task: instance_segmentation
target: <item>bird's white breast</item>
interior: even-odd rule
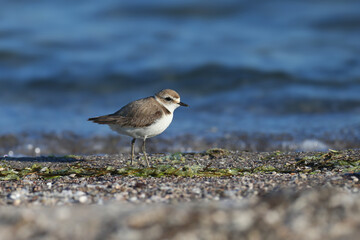
[[[153,137],[160,134],[169,126],[172,121],[173,117],[173,116],[172,112],[171,114],[164,114],[164,115],[149,126],[140,128],[124,127],[122,127],[118,125],[109,125],[111,129],[121,134],[124,134],[130,136],[134,138],[148,138]]]
[[[164,114],[162,118],[158,119],[155,123],[147,127],[147,129],[145,130],[148,134],[147,138],[148,137],[152,137],[162,133],[168,127],[172,121],[173,117],[173,115],[172,113],[170,114]]]

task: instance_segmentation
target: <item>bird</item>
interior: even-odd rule
[[[136,100],[129,103],[114,113],[97,117],[90,118],[87,120],[95,123],[108,125],[112,130],[118,133],[132,137],[131,146],[131,160],[130,165],[132,165],[134,158],[134,146],[136,139],[143,139],[142,149],[146,162],[148,168],[150,166],[146,152],[145,142],[147,138],[150,138],[158,135],[168,128],[173,119],[173,113],[179,106],[188,107],[188,105],[180,101],[180,96],[176,91],[169,89],[163,89],[152,96]]]

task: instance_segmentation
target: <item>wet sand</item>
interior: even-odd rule
[[[360,232],[360,150],[353,150],[303,153],[295,152],[257,152],[231,151],[221,149],[212,149],[202,153],[151,154],[152,169],[145,169],[140,155],[133,167],[128,167],[129,155],[98,155],[53,157],[1,158],[0,205],[1,215],[0,230],[6,233],[3,239],[46,239],[50,237],[57,239],[95,239],[99,238],[148,239],[237,239],[241,238],[264,239],[356,239]]]
[[[296,135],[286,134],[245,133],[243,132],[230,132],[226,134],[219,132],[203,136],[195,134],[183,134],[175,136],[166,135],[148,139],[146,143],[148,153],[200,152],[210,148],[218,147],[236,151],[236,150],[256,152],[268,152],[277,150],[290,152],[293,151],[302,151],[306,152],[317,151],[326,151],[329,149],[356,149],[360,148],[360,141],[355,132],[348,132],[344,133],[340,136],[334,135],[329,136],[328,134],[317,136],[301,133],[301,137]],[[30,133],[0,135],[0,156],[4,155],[15,156],[41,156],[54,155],[58,156],[72,154],[96,155],[106,153],[111,155],[121,153],[129,153],[131,138],[113,134],[102,136],[86,136],[69,131],[60,133],[50,133],[28,134]],[[141,140],[136,143],[136,152],[140,148]]]

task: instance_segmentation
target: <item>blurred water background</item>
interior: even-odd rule
[[[225,0],[219,1],[148,1],[144,0],[130,1],[47,0],[25,1],[1,0],[0,16],[0,154],[20,155],[82,153],[109,153],[121,151],[121,146],[128,150],[128,138],[118,136],[106,127],[87,122],[86,118],[114,112],[130,101],[151,95],[164,88],[173,88],[181,94],[182,100],[192,107],[177,110],[172,125],[160,136],[149,141],[152,151],[199,151],[207,147],[217,146],[243,150],[324,150],[328,148],[359,148],[360,141],[360,0],[324,0],[301,1],[294,0],[254,1]]]

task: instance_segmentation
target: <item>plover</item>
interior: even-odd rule
[[[180,101],[180,96],[176,91],[169,89],[164,89],[152,96],[134,101],[126,105],[116,112],[112,114],[91,118],[87,120],[100,124],[107,124],[113,130],[121,134],[127,135],[133,138],[131,142],[131,165],[134,158],[134,145],[137,138],[143,139],[142,150],[148,167],[150,166],[148,160],[145,147],[145,143],[146,139],[161,134],[170,124],[172,122],[174,110],[180,106],[184,106],[187,107],[188,105]]]

